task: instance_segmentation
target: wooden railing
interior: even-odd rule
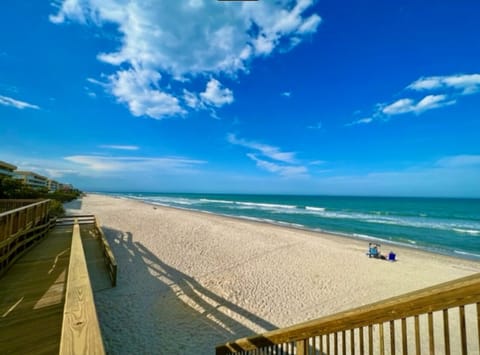
[[[47,234],[48,230],[54,226],[54,220],[49,220],[48,216],[49,212],[50,200],[45,200],[37,202],[2,213],[0,213],[0,275],[2,275],[19,257]]]
[[[109,274],[110,278],[112,282],[112,286],[115,287],[117,280],[117,263],[115,257],[105,236],[99,224],[98,219],[95,218],[95,230],[97,234],[98,232],[99,239],[104,256],[104,258]]]
[[[455,354],[480,353],[480,273],[375,303],[290,327],[276,330],[216,346],[216,355],[235,354],[391,354],[402,353]]]
[[[0,199],[0,213],[19,208],[28,205],[32,204],[40,201],[37,199]]]
[[[117,263],[113,253],[107,240],[99,224],[98,220],[95,215],[71,215],[60,218],[57,222],[57,225],[71,225],[75,221],[80,224],[93,224],[94,226],[93,231],[98,238],[103,255],[104,259],[113,287],[117,286],[116,285],[117,277]]]
[[[77,223],[73,226],[73,231],[68,272],[67,285],[62,326],[62,331],[59,354],[105,354],[100,328],[96,312],[92,289],[85,258],[80,232],[79,224]]]

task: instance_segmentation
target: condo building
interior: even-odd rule
[[[14,165],[10,164],[3,161],[0,161],[0,175],[7,176],[14,176],[14,171],[18,168]]]
[[[16,171],[15,174],[17,179],[21,180],[24,184],[33,188],[47,188],[48,190],[48,178],[44,176],[28,171]]]

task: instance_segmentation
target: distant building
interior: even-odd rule
[[[15,173],[15,177],[20,180],[26,185],[30,187],[39,189],[42,188],[47,188],[48,190],[48,180],[50,180],[46,177],[33,172],[27,171],[16,171]]]
[[[59,183],[58,188],[59,190],[68,191],[73,190],[73,185],[69,184],[67,184]]]
[[[58,190],[59,190],[60,183],[54,180],[49,179],[47,185],[49,192],[54,192]]]
[[[10,177],[14,176],[14,171],[18,168],[14,165],[10,164],[3,161],[0,161],[0,175],[5,176],[10,176]]]

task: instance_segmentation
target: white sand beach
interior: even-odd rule
[[[287,326],[464,276],[480,272],[480,263],[396,247],[392,247],[399,259],[395,263],[369,258],[365,255],[368,243],[346,238],[213,215],[150,205],[140,202],[92,194],[68,205],[70,214],[91,213],[97,215],[118,262],[118,284],[116,288],[101,290],[94,295],[107,351],[112,354],[156,353],[167,354],[213,354],[217,344],[256,333]]]

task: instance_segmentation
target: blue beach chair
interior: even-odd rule
[[[367,254],[369,257],[370,258],[379,258],[380,256],[380,254],[378,248],[381,245],[369,243],[369,250]]]

